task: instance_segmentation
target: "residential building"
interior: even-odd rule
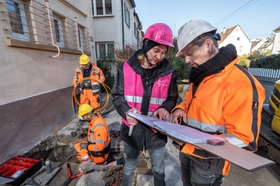
[[[95,42],[96,53],[96,57],[97,61],[103,57],[108,57],[125,58],[130,57],[123,54],[121,55],[119,54],[122,53],[128,48],[136,50],[140,48],[143,35],[142,34],[142,25],[137,14],[135,10],[136,5],[134,0],[120,0],[116,1],[110,0],[92,0],[93,4],[93,13],[94,33],[93,37]],[[119,52],[117,56],[115,52]]]
[[[251,43],[247,36],[244,32],[239,25],[237,25],[233,27],[228,29],[224,28],[223,32],[221,34],[220,32],[221,38],[221,39],[219,42],[219,47],[222,47],[227,45],[231,43],[232,44],[236,47],[238,56],[241,56],[245,54],[249,54],[251,49]]]
[[[272,40],[273,44],[271,50],[271,54],[280,54],[280,26],[273,31]]]
[[[79,64],[78,60],[80,55],[84,52],[93,58],[94,51],[93,34],[92,6],[91,1],[85,0],[81,3],[76,0],[58,0],[54,1],[44,0],[4,0],[0,2],[1,17],[0,26],[0,52],[1,56],[0,65],[0,72],[1,76],[0,85],[0,115],[1,119],[0,132],[1,147],[2,151],[0,155],[0,163],[15,155],[19,155],[33,147],[42,140],[53,135],[56,130],[73,119],[72,98],[72,83],[74,71]]]
[[[251,52],[253,52],[257,50],[266,42],[267,38],[261,38],[263,39],[256,38],[255,39],[251,39],[250,42],[252,43],[251,48]]]
[[[96,62],[103,57],[116,57],[115,50],[123,51],[128,47],[135,50],[140,48],[143,35],[141,23],[135,9],[135,0],[83,0],[83,2],[75,0],[2,0],[0,4],[1,15],[0,28],[0,53],[2,58],[0,62],[2,78],[0,82],[0,112],[1,120],[0,131],[1,149],[5,149],[0,155],[0,164],[13,156],[22,154],[49,136],[53,136],[55,131],[76,117],[73,107],[72,95],[74,95],[72,84],[74,71],[79,65],[79,56],[84,53],[90,56],[92,61]]]
[[[271,51],[273,46],[273,42],[270,38],[266,38],[268,39],[265,39],[265,41],[258,49],[262,54],[266,55],[270,55],[271,53]]]

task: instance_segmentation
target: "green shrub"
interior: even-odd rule
[[[257,59],[251,61],[250,66],[250,68],[263,68],[276,69],[280,69],[280,54],[272,54],[274,55],[267,56],[263,56]]]

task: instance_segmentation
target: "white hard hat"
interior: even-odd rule
[[[178,47],[178,51],[176,55],[176,56],[180,56],[183,49],[188,45],[195,39],[199,36],[205,33],[212,32],[214,32],[218,29],[216,28],[206,21],[202,20],[193,20],[186,23],[179,29],[178,34],[177,43]]]

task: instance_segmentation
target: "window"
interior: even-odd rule
[[[112,43],[96,43],[96,51],[97,57],[98,59],[103,58],[109,57],[110,58],[114,58],[114,44]]]
[[[138,38],[138,29],[136,23],[134,23],[134,34],[136,38],[137,40]]]
[[[126,3],[124,7],[125,13],[124,11],[125,15],[125,21],[128,27],[130,27],[130,14],[129,10],[126,5]]]
[[[112,0],[92,0],[92,7],[93,15],[112,15]]]
[[[237,41],[240,41],[240,37],[237,37]]]
[[[29,41],[30,40],[29,35],[28,25],[27,22],[26,15],[23,2],[19,1],[10,0],[6,0],[6,5],[8,12],[12,34],[13,39],[21,40],[25,41]]]
[[[54,27],[54,33],[56,44],[60,47],[64,47],[64,40],[63,27],[62,20],[59,18],[55,16],[53,17]]]
[[[243,46],[239,46],[239,52],[242,53],[243,51]]]
[[[85,32],[85,28],[81,26],[78,26],[78,39],[79,47],[82,51],[83,50],[85,49],[84,42]]]
[[[79,25],[76,21],[62,15],[51,9],[47,10],[42,3],[37,0],[2,0],[0,3],[1,7],[0,16],[3,30],[2,35],[6,40],[6,45],[14,47],[19,47],[44,50],[57,51],[57,48],[53,47],[53,43],[63,50],[60,52],[80,54],[82,52],[78,49],[82,49],[86,53],[90,53],[92,49],[90,45],[88,28],[84,26]],[[50,12],[50,21],[49,18],[48,12]]]
[[[105,0],[105,13],[106,15],[111,14],[112,14],[112,5],[111,0]]]

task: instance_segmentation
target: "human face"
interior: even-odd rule
[[[147,52],[147,65],[144,66],[147,66],[148,68],[152,68],[158,65],[165,57],[165,55],[167,51],[167,46],[163,45],[158,45],[154,47]]]
[[[191,67],[196,68],[200,65],[204,63],[208,60],[209,60],[209,54],[207,44],[205,41],[202,46],[200,46],[192,44],[188,45],[187,47],[183,49],[182,54],[183,57],[186,63],[190,65]]]
[[[88,113],[88,114],[83,115],[82,117],[84,121],[91,121],[91,114]]]
[[[83,69],[89,69],[90,65],[90,63],[88,63],[84,65],[81,65]]]

